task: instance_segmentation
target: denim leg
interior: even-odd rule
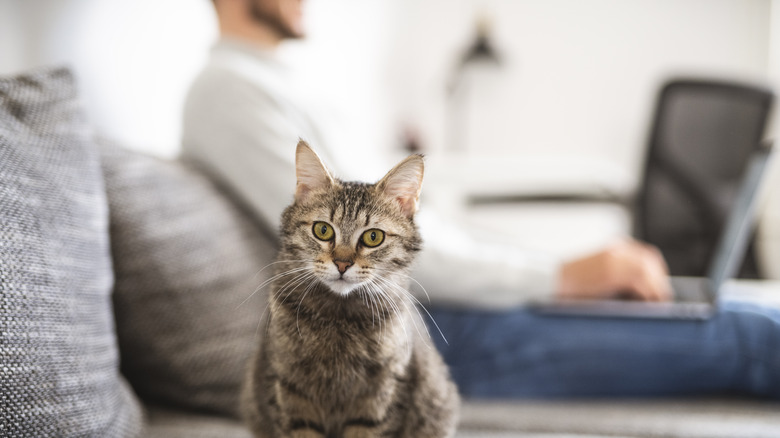
[[[780,399],[780,310],[746,302],[730,300],[723,302],[717,315],[706,321],[661,320],[541,316],[525,309],[498,312],[433,308],[430,312],[449,343],[444,342],[435,328],[430,331],[462,394],[467,397],[495,397],[544,398],[590,396],[648,396],[699,395],[719,393],[744,393]]]

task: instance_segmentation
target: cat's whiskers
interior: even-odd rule
[[[395,314],[400,321],[401,319],[401,315],[400,310],[392,298],[376,283],[372,283],[374,289],[376,293],[377,301],[383,302],[385,311],[383,315],[382,321],[384,324],[386,334],[388,329],[388,325],[392,322],[392,314]],[[405,328],[403,327],[405,333]]]
[[[357,292],[360,296],[362,300],[364,305],[368,308],[369,308],[367,298],[367,292],[364,287],[357,288]],[[372,327],[373,325],[373,309],[372,311]]]
[[[381,333],[383,325],[382,324],[383,320],[379,303],[373,290],[369,284],[367,284],[369,291],[368,296],[371,302],[372,318],[372,328],[377,324],[379,325],[380,333]],[[375,317],[374,310],[376,310],[376,315]],[[384,339],[383,334],[381,339]]]
[[[393,287],[411,300],[422,308],[436,328],[442,338],[447,345],[449,343],[437,323],[425,306],[410,292],[407,289],[403,288],[397,284],[386,279],[380,276],[375,277],[377,278],[381,278],[385,281],[388,282],[391,287]],[[417,311],[422,320],[423,319],[418,309]],[[427,324],[426,326],[426,332],[427,330]],[[415,308],[417,309],[417,305]]]
[[[418,315],[421,321],[423,321],[422,315],[420,315],[419,311],[414,304],[409,301],[405,296],[401,295],[394,291],[394,289],[398,289],[400,287],[389,280],[377,274],[376,280],[381,281],[385,287],[383,290],[388,287],[390,288],[389,290],[393,295],[397,297],[406,310],[411,313],[410,305]],[[417,333],[420,337],[423,337],[415,318],[410,318],[414,326]],[[430,338],[430,333],[428,330],[427,326],[424,325],[427,337]]]
[[[303,302],[306,296],[313,287],[317,285],[317,281],[311,281],[304,291],[298,304],[296,314],[296,325],[299,336],[303,338],[302,334],[300,330],[299,319],[300,309]]]
[[[386,312],[386,308],[381,304],[383,304],[379,298],[379,297],[372,287],[371,298],[375,305],[377,310],[377,319],[379,327],[380,337],[382,343],[384,343],[385,333],[385,327],[383,313],[383,307]]]
[[[236,307],[236,311],[239,308],[255,295],[260,290],[277,279],[293,273],[308,269],[308,267],[298,267],[275,275],[268,279],[267,279],[254,289],[254,291]]]
[[[281,308],[290,296],[303,285],[306,284],[306,289],[304,293],[301,298],[301,304],[305,294],[316,282],[316,275],[312,273],[306,273],[297,278],[297,280],[294,284],[290,286],[290,289],[285,296],[275,309],[275,311]],[[279,291],[279,295],[285,291],[283,289]],[[300,307],[300,302],[297,310],[299,311]],[[305,283],[310,282],[309,285]],[[299,327],[298,329],[299,333],[300,331]]]
[[[384,337],[388,329],[388,325],[387,316],[396,311],[392,302],[375,283],[369,282],[367,285],[371,291],[372,297],[374,297],[378,303],[383,303],[384,314],[380,313],[380,330],[382,342],[384,343]]]
[[[234,310],[237,310],[263,288],[279,278],[297,273],[306,269],[305,267],[299,267],[277,274],[266,280],[256,287],[251,294],[240,303]],[[258,319],[258,323],[256,329],[255,336],[259,335],[259,328],[262,323],[263,318],[268,311],[273,301],[269,299]],[[282,260],[271,263],[267,265],[257,272],[253,278],[257,276],[260,272],[273,265],[281,263],[292,263],[305,262],[305,260]],[[292,278],[299,278],[299,274]],[[268,318],[268,323],[270,323],[270,318]]]
[[[302,282],[306,281],[310,278],[316,278],[316,274],[312,272],[306,272],[302,274],[295,277],[289,281],[275,292],[275,298],[278,299],[287,289],[289,286],[289,290],[279,304],[283,305],[289,297],[296,289]]]
[[[266,265],[255,273],[252,278],[252,281],[254,281],[258,275],[266,269],[274,265],[282,263],[303,263],[308,262],[308,260],[302,259],[298,260],[277,260]]]
[[[382,338],[383,343],[385,331],[386,333],[384,315],[387,311],[386,307],[377,294],[372,289],[371,298],[374,303],[377,310],[377,319],[380,331]]]
[[[274,295],[273,300],[270,300],[269,304],[274,301],[277,307],[271,307],[272,311],[277,311],[281,308],[292,293],[302,284],[312,279],[316,279],[316,275],[312,272],[306,272],[302,274],[299,274],[277,291]],[[290,289],[282,300],[278,303],[278,299],[285,291],[289,287]],[[270,327],[270,322],[271,318],[269,318],[268,326]],[[292,280],[296,282],[294,284],[290,284]]]
[[[372,294],[369,290],[367,293],[366,291],[366,301],[368,305],[371,310],[372,320],[372,328],[375,326],[376,322],[375,317],[376,319],[375,311],[374,302]]]
[[[297,288],[301,284],[309,279],[317,276],[314,273],[307,269],[302,272],[298,272],[295,276],[286,283],[277,289],[274,289],[272,298],[280,308]],[[283,294],[285,296],[281,298]]]
[[[388,327],[388,316],[396,310],[392,306],[392,302],[388,300],[381,289],[372,284],[372,290],[374,290],[374,295],[376,298],[377,302],[382,303],[384,309],[384,313],[380,314],[380,327],[383,327],[382,337],[382,341],[384,344],[384,338],[387,333]]]
[[[263,318],[265,314],[270,308],[273,312],[274,308],[272,306],[275,300],[269,299],[263,311],[260,315],[255,335],[257,336],[259,333],[259,328],[262,322]],[[298,280],[298,282],[304,281],[308,276],[313,275],[310,273],[302,273],[304,274],[299,274],[294,277],[291,281]],[[267,318],[266,331],[270,325],[271,318]],[[283,287],[279,292],[280,292],[285,288]],[[278,295],[279,293],[275,294]]]
[[[389,272],[395,275],[400,275],[416,283],[421,289],[425,295],[428,302],[430,305],[431,301],[429,294],[426,289],[418,280],[411,276],[402,272],[397,271],[389,269],[377,268],[376,267],[372,269],[384,272]]]
[[[404,333],[404,338],[407,349],[407,354],[411,355],[411,347],[412,349],[411,339],[406,329],[406,325],[403,320],[404,315],[397,303],[394,301],[381,286],[373,281],[376,280],[383,280],[376,276],[370,283],[375,289],[378,294],[383,297],[388,302],[398,318],[398,321]],[[419,335],[419,329],[415,326]]]

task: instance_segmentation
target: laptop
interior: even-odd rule
[[[709,319],[716,311],[722,286],[728,280],[734,277],[745,253],[754,223],[756,208],[757,193],[766,170],[772,149],[770,145],[757,148],[752,154],[733,205],[724,225],[706,277],[670,277],[675,296],[673,301],[661,303],[614,299],[596,300],[561,300],[532,303],[529,308],[544,315],[676,319]]]

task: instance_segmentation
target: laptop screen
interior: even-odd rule
[[[757,197],[757,193],[768,163],[771,151],[771,146],[757,148],[751,157],[732,208],[727,218],[712,260],[707,277],[709,281],[709,292],[713,294],[717,293],[723,283],[734,276],[739,268],[739,264],[743,258],[754,223]]]

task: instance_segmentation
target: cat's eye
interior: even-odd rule
[[[363,233],[361,240],[364,245],[368,247],[376,247],[380,245],[384,240],[385,235],[384,232],[378,229],[370,229]]]
[[[315,222],[313,226],[313,233],[315,237],[321,240],[326,241],[332,240],[335,234],[332,226],[324,222]]]

